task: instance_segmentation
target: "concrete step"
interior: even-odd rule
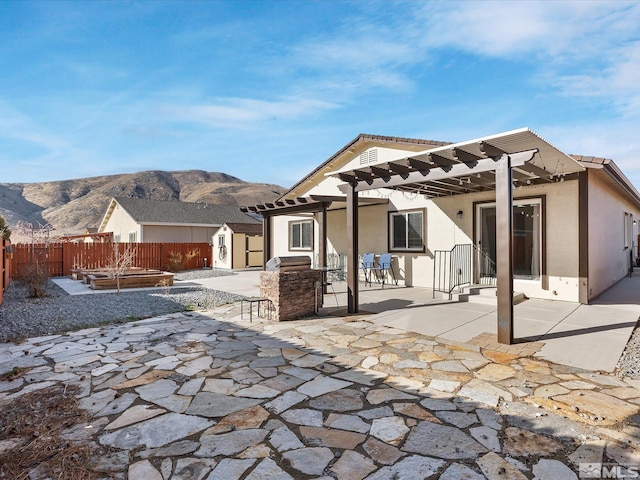
[[[476,285],[472,285],[463,288],[461,292],[457,293],[452,293],[452,300],[460,302],[466,302],[478,304],[493,305],[497,305],[497,287],[493,286]],[[526,296],[520,292],[513,292],[513,301],[514,305],[526,300]]]

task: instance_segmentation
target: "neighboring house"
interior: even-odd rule
[[[262,223],[256,223],[252,224],[244,223],[225,223],[214,233],[212,241],[212,251],[213,267],[225,269],[241,269],[249,267],[257,267],[262,266],[264,262],[263,253],[263,240]]]
[[[103,233],[99,233],[97,228],[94,227],[90,228],[85,228],[84,234],[62,236],[59,240],[74,243],[104,243],[112,241],[112,234],[109,232]]]
[[[349,312],[358,312],[358,280],[359,258],[364,252],[393,253],[396,276],[408,286],[428,287],[447,292],[455,283],[498,283],[498,317],[512,318],[513,291],[524,293],[527,297],[587,303],[627,275],[637,256],[635,244],[640,216],[640,195],[612,160],[565,154],[527,128],[452,144],[433,141],[361,134],[302,179],[275,203],[245,207],[244,211],[261,214],[265,220],[265,257],[307,254],[323,267],[331,255],[347,254]]]
[[[97,232],[112,232],[115,241],[135,243],[146,242],[163,242],[172,243],[205,242],[210,243],[214,233],[226,222],[260,224],[258,220],[241,212],[236,205],[221,205],[172,201],[162,201],[123,197],[115,197],[110,202]]]

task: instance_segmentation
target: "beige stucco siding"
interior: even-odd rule
[[[433,287],[434,251],[439,250],[450,250],[455,244],[471,244],[474,238],[474,204],[495,201],[495,192],[488,192],[445,197],[429,200],[421,196],[383,190],[362,193],[361,197],[388,198],[390,204],[363,207],[359,208],[359,255],[369,252],[382,253],[389,250],[388,213],[392,211],[423,210],[426,227],[424,234],[425,252],[394,252],[396,273],[408,286]],[[578,301],[578,185],[576,180],[546,185],[517,188],[514,192],[514,199],[533,198],[545,198],[545,225],[547,261],[548,289],[543,290],[541,280],[515,280],[515,289],[533,298],[544,298],[571,301]],[[327,219],[328,253],[346,253],[346,210],[329,211]],[[287,226],[292,217],[280,217],[277,221],[281,222],[283,238],[288,238]],[[277,249],[277,255],[301,254],[287,250],[286,240],[282,242],[286,248]],[[316,250],[318,242],[318,232],[316,224],[314,228]],[[462,218],[457,218],[457,211],[462,211]]]
[[[174,243],[197,242],[210,242],[213,235],[218,227],[184,226],[148,225],[143,225],[142,242],[161,242]]]
[[[128,242],[130,233],[135,232],[138,242],[142,241],[141,238],[141,228],[125,210],[120,205],[116,204],[114,209],[105,225],[104,232],[113,232],[114,238],[118,239],[122,242]]]
[[[601,171],[589,171],[589,282],[590,298],[594,298],[626,275],[628,271],[630,248],[625,248],[624,230],[624,213],[630,213],[636,221],[640,219],[640,211],[616,190]],[[637,242],[638,225],[632,227],[633,243]]]
[[[278,216],[271,218],[272,237],[271,244],[271,249],[273,257],[288,256],[300,256],[305,255],[311,257],[312,264],[314,260],[314,252],[309,250],[301,250],[299,249],[289,250],[289,223],[293,221],[313,220],[315,218],[310,214],[304,215]],[[314,248],[317,252],[318,244],[318,230],[316,222],[314,221],[313,229],[314,241]]]

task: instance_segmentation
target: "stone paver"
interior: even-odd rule
[[[436,478],[449,479],[577,479],[582,464],[640,464],[640,381],[552,364],[531,356],[538,344],[495,352],[489,340],[471,346],[442,344],[424,336],[370,323],[366,315],[356,318],[317,317],[278,324],[255,318],[252,323],[239,318],[239,305],[225,306],[206,312],[173,314],[131,323],[24,340],[20,345],[0,344],[0,374],[16,367],[25,368],[23,376],[0,382],[0,408],[8,410],[18,397],[60,384],[77,388],[79,405],[93,416],[90,430],[79,424],[63,432],[67,441],[92,442],[110,447],[110,454],[91,460],[109,478],[268,480],[306,478],[353,480]],[[21,440],[0,441],[0,453],[16,448]]]

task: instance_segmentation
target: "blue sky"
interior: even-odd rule
[[[0,182],[37,182],[141,171],[198,169],[228,173],[247,181],[291,185],[361,133],[454,141],[461,141],[527,126],[565,152],[612,158],[640,189],[640,2],[606,1],[541,2],[315,1],[293,0],[261,1],[1,1],[0,5]]]

